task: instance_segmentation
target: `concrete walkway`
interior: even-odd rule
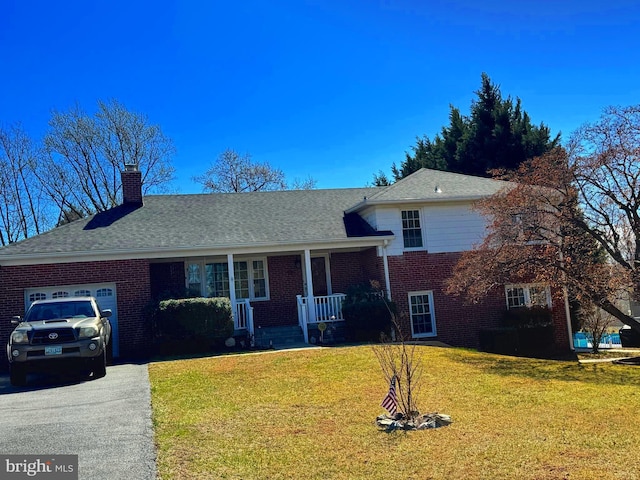
[[[640,356],[640,349],[626,348],[620,348],[616,349],[600,349],[601,352],[615,353],[617,355],[611,357],[594,359],[580,359],[579,363],[583,364],[604,363],[618,361],[636,357]],[[588,348],[575,348],[576,353],[588,353],[592,350]]]
[[[7,375],[0,376],[0,451],[4,454],[21,454],[50,455],[73,454],[79,456],[78,478],[96,480],[152,480],[156,478],[155,453],[151,415],[149,378],[146,364],[125,364],[108,367],[106,377],[95,380],[85,380],[79,377],[62,377],[43,375],[29,375],[29,386],[22,388],[11,387]]]

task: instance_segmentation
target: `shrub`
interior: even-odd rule
[[[234,326],[232,317],[231,304],[228,298],[190,298],[186,299],[173,299],[160,301],[154,316],[155,320],[156,337],[163,341],[169,340],[181,342],[185,345],[189,342],[208,346],[220,344],[234,333]]]
[[[546,327],[552,325],[552,319],[551,310],[546,307],[534,306],[536,307],[528,307],[512,308],[506,311],[504,317],[505,326],[510,327],[515,327],[519,329],[523,328]]]
[[[500,351],[495,353],[510,353],[516,352],[522,355],[545,355],[553,349],[554,339],[551,309],[545,307],[535,306],[529,307],[512,308],[506,311],[503,320],[506,330],[513,329],[514,334],[505,335],[504,330],[500,338],[494,338],[494,349],[500,344]]]
[[[396,307],[393,302],[385,301],[381,292],[366,284],[353,286],[347,289],[346,295],[342,309],[348,334],[352,340],[361,341],[378,341],[382,333],[389,335],[392,323],[392,313],[396,313]]]

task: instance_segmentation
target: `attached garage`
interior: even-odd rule
[[[116,287],[115,283],[97,283],[95,284],[82,284],[74,285],[52,286],[32,288],[24,289],[25,312],[33,302],[37,300],[51,299],[84,296],[91,296],[95,297],[101,310],[111,309],[112,313],[110,320],[112,327],[113,357],[119,357],[119,345],[117,305]]]

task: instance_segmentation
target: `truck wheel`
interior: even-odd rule
[[[25,368],[21,365],[16,364],[12,363],[10,367],[10,383],[14,386],[25,386],[27,382],[26,381],[26,372]]]
[[[103,349],[102,353],[98,356],[93,359],[93,367],[92,369],[94,374],[94,378],[103,378],[106,374],[106,349]]]

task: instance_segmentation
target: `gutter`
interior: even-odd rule
[[[346,210],[345,213],[352,213],[357,212],[367,207],[393,205],[408,205],[421,203],[425,204],[432,203],[445,203],[449,202],[453,203],[460,202],[471,202],[485,198],[490,195],[475,195],[471,196],[460,196],[436,198],[407,198],[395,200],[381,200],[381,201],[365,199],[352,207]]]
[[[295,252],[303,249],[316,250],[326,250],[350,248],[383,246],[385,241],[393,240],[396,235],[382,235],[380,236],[346,238],[338,241],[334,240],[321,241],[313,243],[305,242],[293,242],[255,243],[244,245],[233,244],[235,245],[199,246],[128,249],[93,251],[38,253],[0,256],[0,266],[13,266],[70,263],[117,260],[154,259],[163,259],[179,257],[224,255],[231,254],[246,254]]]

